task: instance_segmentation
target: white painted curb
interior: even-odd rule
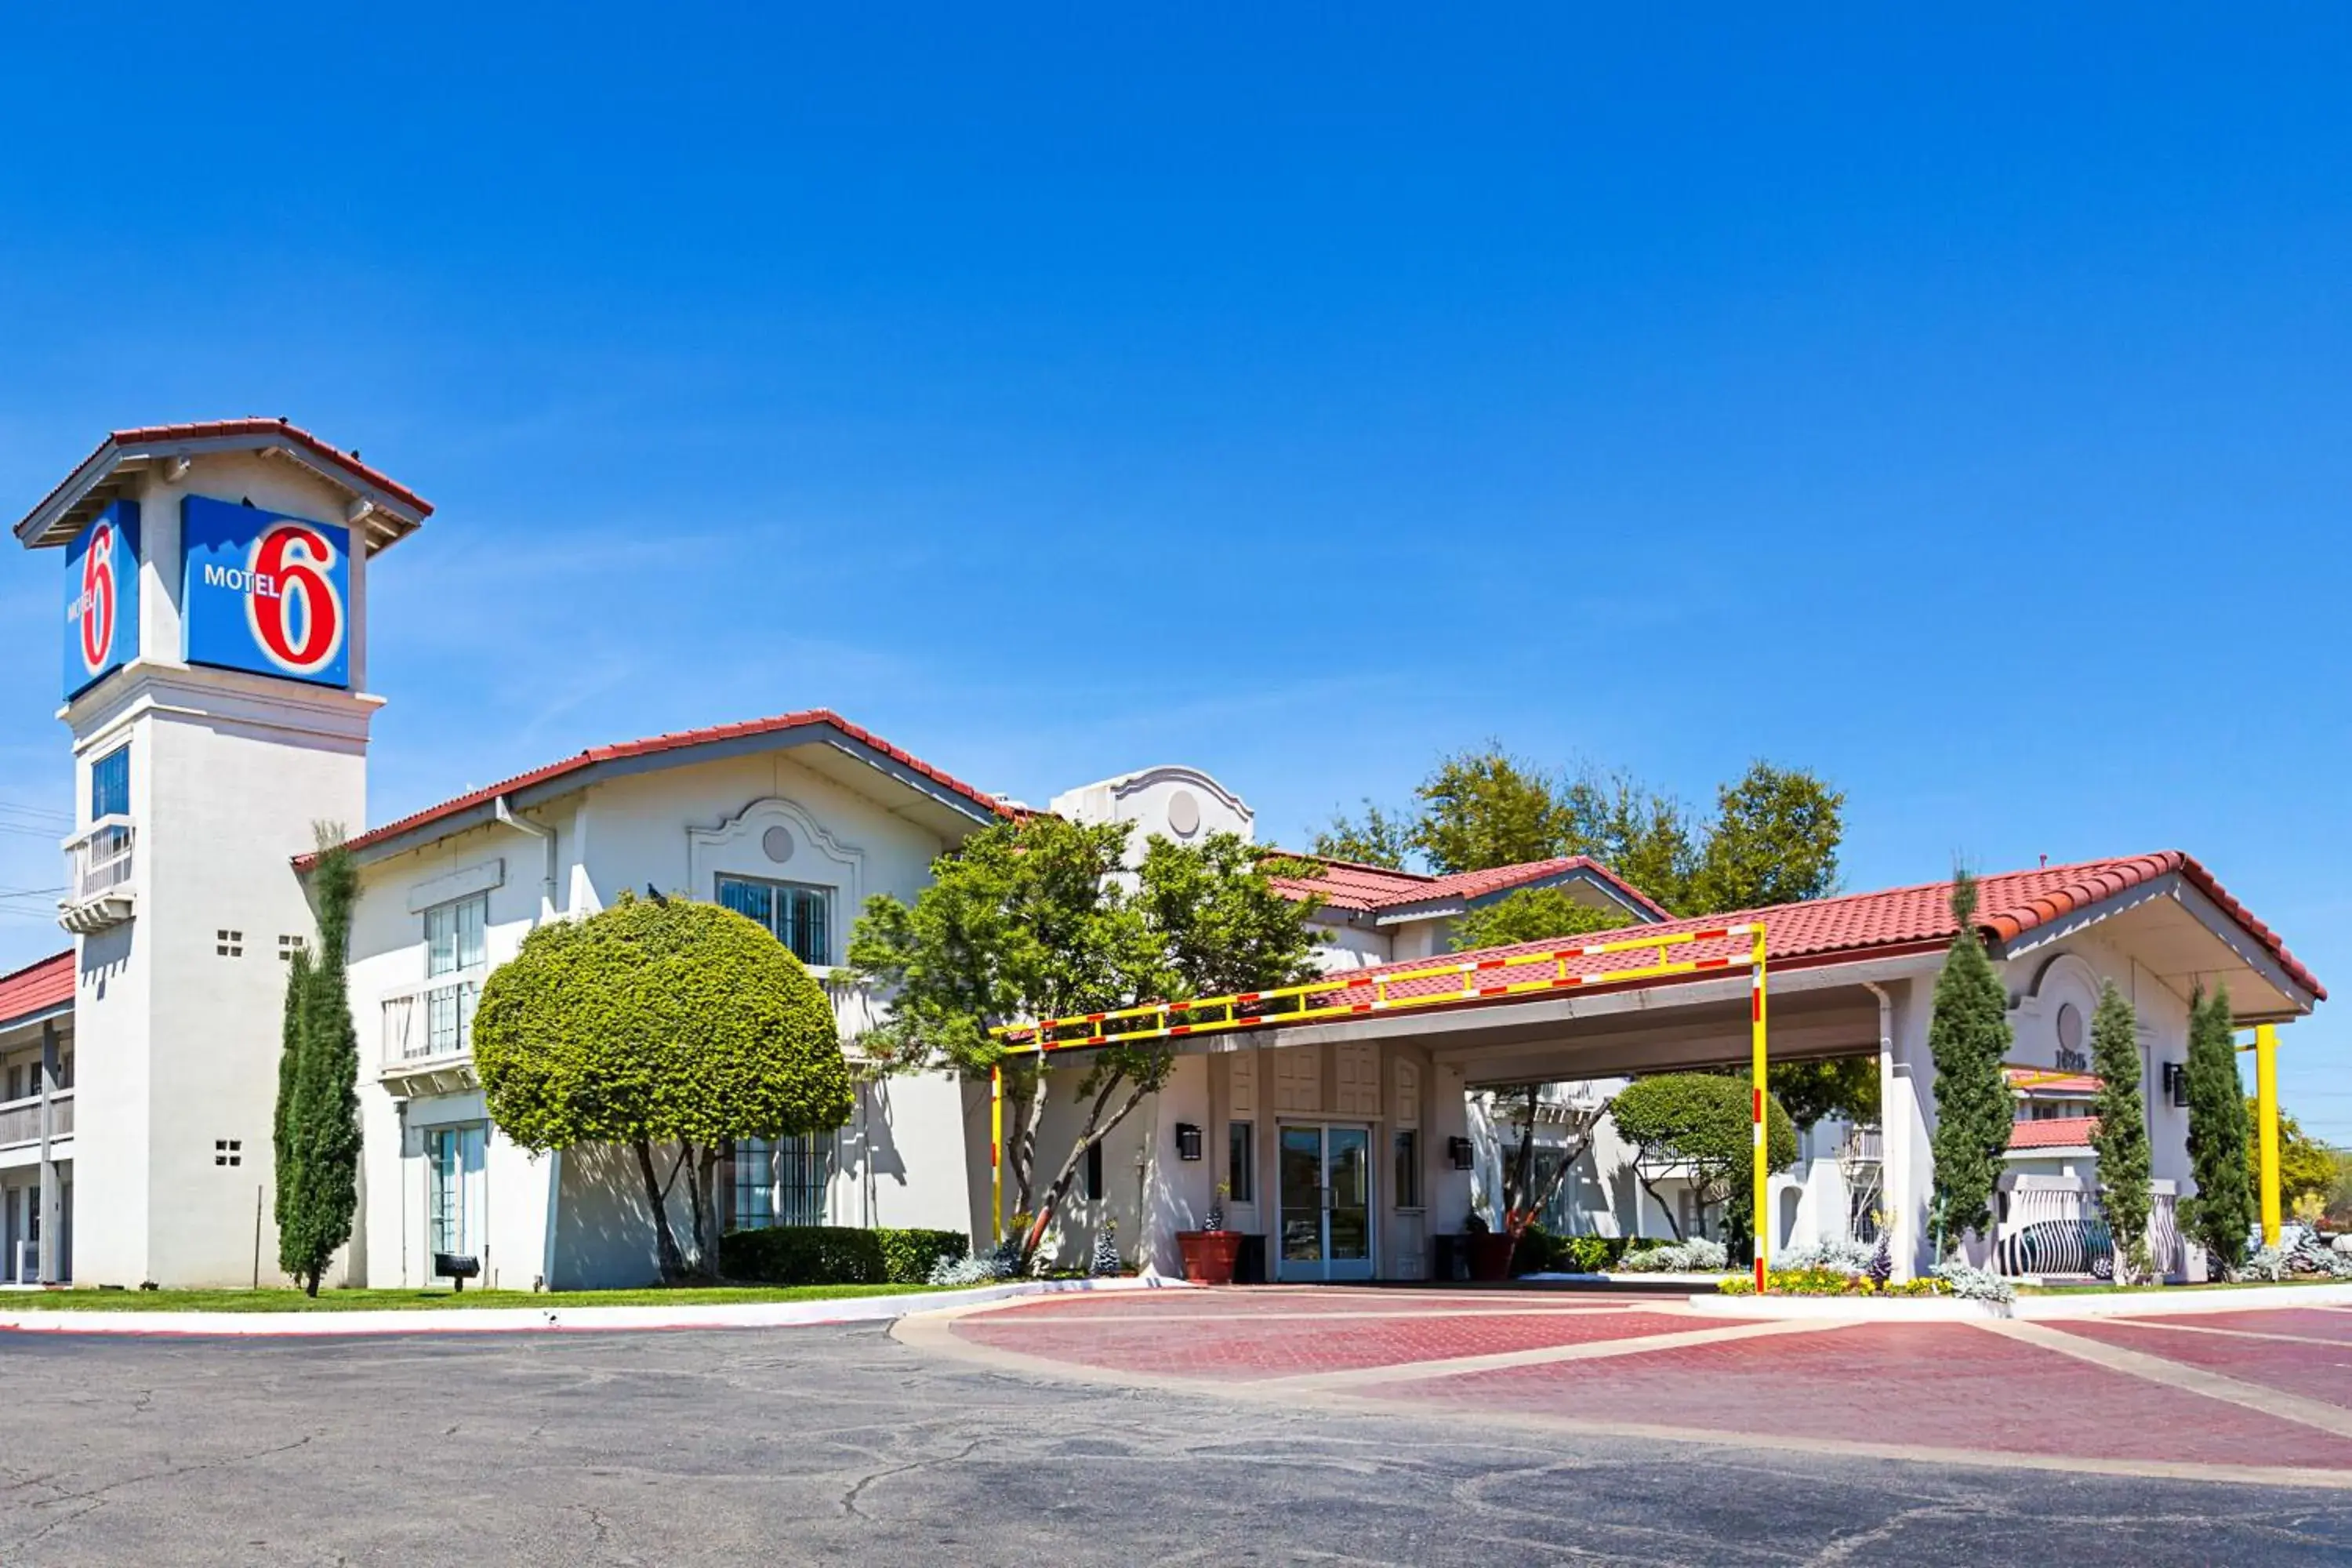
[[[2062,1321],[2118,1317],[2168,1317],[2290,1308],[2322,1308],[2352,1305],[2352,1283],[2342,1284],[2261,1286],[2224,1289],[2150,1289],[2143,1290],[2021,1297],[2011,1304],[1934,1298],[1769,1297],[1705,1295],[1689,1298],[1689,1310],[1699,1315],[1771,1321],[1841,1320],[1857,1322],[1889,1322],[2010,1320],[2031,1321]]]
[[[794,1301],[667,1306],[461,1309],[450,1308],[347,1311],[241,1312],[104,1310],[65,1308],[0,1312],[0,1331],[160,1336],[335,1337],[372,1335],[767,1328],[894,1320],[909,1313],[1066,1292],[1199,1288],[1179,1280],[1148,1276],[1110,1279],[1030,1280],[971,1289]]]

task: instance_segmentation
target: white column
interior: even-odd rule
[[[43,1024],[40,1079],[39,1214],[37,1279],[43,1285],[60,1283],[59,1265],[62,1217],[60,1180],[52,1150],[54,1100],[59,1072],[59,1056],[55,1022],[49,1021]]]
[[[1933,1263],[1927,1221],[1933,1178],[1934,1070],[1927,1042],[1931,992],[1927,981],[1889,983],[1889,1030],[1881,1042],[1883,1208],[1889,1217],[1890,1249],[1895,1280],[1909,1280]]]

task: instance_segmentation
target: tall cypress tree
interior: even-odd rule
[[[278,1176],[279,1261],[282,1269],[315,1298],[333,1253],[351,1237],[356,1212],[361,1140],[357,1103],[358,1041],[349,1005],[347,977],[348,936],[358,877],[349,854],[322,828],[323,853],[312,874],[312,895],[319,912],[320,953],[289,999],[289,1033],[294,1037],[291,1064],[282,1058],[278,1129],[281,1164]]]
[[[2146,1242],[2151,1206],[2151,1154],[2142,1096],[2137,1020],[2132,1007],[2110,981],[2104,985],[2092,1026],[2093,1068],[2102,1081],[2095,1107],[2099,1125],[2092,1138],[2102,1203],[2112,1236],[2118,1283],[2144,1281],[2152,1273]]]
[[[1964,1232],[1991,1233],[1993,1197],[2014,1120],[2014,1106],[2003,1071],[2012,1039],[2002,985],[1973,925],[1979,889],[1973,877],[1961,870],[1956,874],[1949,904],[1958,928],[1937,984],[1929,1031],[1937,1117],[1934,1139],[1934,1216],[1939,1247],[1956,1247]]]
[[[307,945],[296,950],[289,962],[282,1020],[277,1096],[273,1112],[274,1218],[281,1236],[288,1226],[293,1194],[301,1189],[298,1171],[301,1151],[290,1130],[299,1123],[298,1089],[302,1058],[302,1012],[310,991],[312,967]]]
[[[2221,986],[2209,998],[2201,994],[2192,1002],[2187,1066],[2189,1105],[2188,1147],[2197,1194],[2185,1206],[2189,1230],[2221,1270],[2232,1274],[2242,1265],[2255,1214],[2253,1184],[2247,1154],[2251,1129],[2236,1059],[2233,1016],[2226,986]]]

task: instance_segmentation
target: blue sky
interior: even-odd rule
[[[906,9],[879,19],[579,5],[534,16],[422,5],[345,24],[307,6],[197,29],[166,8],[45,6],[10,20],[0,80],[0,498],[16,517],[113,425],[283,414],[380,464],[440,506],[427,531],[383,560],[373,605],[378,819],[593,742],[824,703],[970,779],[1024,796],[1167,759],[1203,764],[1244,793],[1268,837],[1296,841],[1340,803],[1403,796],[1438,752],[1493,736],[1539,760],[1624,768],[1696,800],[1758,755],[1819,769],[1849,793],[1848,887],[2175,846],[2193,850],[2338,987],[2352,985],[2346,816],[2352,310],[2352,17],[2323,5],[2280,7],[2255,27],[2187,7],[1983,11],[1949,25],[1856,6],[1791,26],[1745,6],[1630,20],[1547,7],[1459,21],[1413,7],[1275,19],[1234,7],[1156,23],[1079,7],[1006,17]],[[34,812],[69,805],[55,704],[57,557],[18,555],[0,575],[0,889],[58,880]],[[2352,1142],[2351,1029],[2326,1010],[2290,1032],[2289,1108]],[[60,942],[34,899],[0,900],[0,963]]]

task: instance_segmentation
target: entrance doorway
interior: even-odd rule
[[[1283,1281],[1369,1280],[1373,1271],[1370,1184],[1370,1130],[1367,1126],[1286,1124],[1280,1128],[1278,1196],[1280,1250],[1276,1277]]]

